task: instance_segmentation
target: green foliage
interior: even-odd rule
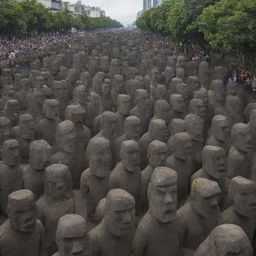
[[[55,31],[67,31],[74,27],[80,30],[102,28],[107,28],[122,27],[122,24],[108,17],[95,18],[91,18],[84,15],[74,15],[66,10],[58,12],[52,12],[41,4],[34,0],[25,0],[21,2],[11,1],[0,1],[0,28],[1,34],[14,34],[21,33],[25,32],[30,33],[34,31],[40,32]]]

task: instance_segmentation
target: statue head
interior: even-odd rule
[[[34,197],[33,193],[29,190],[19,190],[12,193],[8,196],[7,211],[8,216],[10,220],[11,227],[17,231],[21,232],[22,233],[28,233],[32,232],[35,228],[36,224],[36,209]]]
[[[165,120],[167,123],[169,120],[169,106],[168,101],[160,99],[162,100],[158,100],[155,102],[154,111],[154,116],[155,118]]]
[[[193,99],[190,101],[189,110],[190,108],[190,113],[197,115],[200,117],[204,120],[206,117],[207,111],[204,105],[202,100],[198,99]]]
[[[182,119],[176,118],[172,120],[170,126],[170,132],[171,136],[175,135],[177,133],[182,132],[186,132],[186,124],[184,120]]]
[[[194,180],[192,184],[190,198],[192,201],[192,205],[194,209],[201,217],[210,219],[212,216],[215,220],[217,216],[218,217],[220,210],[218,203],[218,197],[221,191],[221,190],[218,184],[214,181],[202,178],[199,178]]]
[[[167,97],[168,93],[167,88],[165,85],[161,84],[157,84],[156,88],[155,89],[155,99],[158,100],[162,100],[160,99],[168,100],[168,95]]]
[[[105,75],[103,72],[98,72],[93,78],[93,90],[100,95],[102,94],[102,86]]]
[[[32,142],[29,147],[29,163],[32,169],[37,170],[43,171],[49,164],[50,162],[50,158],[52,154],[52,148],[46,141],[42,140],[38,140]]]
[[[176,77],[172,78],[172,79],[168,87],[168,91],[172,94],[177,93],[177,88],[178,84],[182,83],[182,79]]]
[[[5,117],[0,117],[0,142],[2,143],[6,140],[10,138],[11,134],[11,124],[9,119]]]
[[[201,89],[200,81],[198,77],[196,76],[189,76],[187,80],[187,85],[191,96],[193,96],[193,94],[196,90],[197,91]]]
[[[226,95],[225,87],[223,81],[219,79],[217,80],[212,80],[211,84],[211,88],[213,89],[215,96],[216,101],[220,101],[221,102],[225,101]]]
[[[89,162],[89,166],[91,173],[97,177],[102,178],[107,176],[110,174],[112,163],[112,156],[110,144],[109,140],[106,139],[102,137],[97,137],[92,140],[88,145],[87,150]]]
[[[117,102],[117,106],[118,110],[121,114],[125,116],[129,116],[129,115],[132,105],[130,96],[125,94],[119,94],[118,97]]]
[[[62,121],[64,122],[59,123],[56,129],[56,142],[59,149],[60,150],[67,153],[71,153],[73,152],[76,145],[75,144],[75,126],[73,122],[69,120]]]
[[[126,137],[127,137],[130,141],[131,139],[137,141],[140,139],[141,135],[141,122],[139,118],[135,116],[130,116],[125,119],[125,121],[124,128]]]
[[[251,142],[252,138],[250,132],[249,126],[247,124],[241,123],[237,123],[232,127],[231,134],[231,142],[234,147],[240,151],[244,152],[245,153],[249,152],[251,147]]]
[[[72,121],[75,125],[78,124],[82,124],[86,117],[86,111],[84,107],[80,104],[78,103],[74,103],[66,107],[65,114],[65,119],[68,120]]]
[[[21,114],[19,118],[19,128],[20,136],[25,139],[33,139],[35,135],[35,130],[34,119],[32,115],[28,114]]]
[[[15,125],[17,124],[20,112],[20,106],[18,101],[16,100],[8,100],[5,105],[4,108],[4,112],[6,117],[10,120],[13,125]]]
[[[121,189],[113,189],[108,192],[106,198],[105,207],[105,211],[104,215],[103,222],[107,229],[110,234],[115,237],[122,237],[130,234],[133,232],[135,216],[135,201],[132,195],[125,191]]]
[[[151,79],[154,84],[156,84],[160,82],[160,73],[157,67],[154,67],[151,71]]]
[[[44,192],[45,196],[54,200],[63,200],[71,198],[72,192],[72,179],[70,171],[68,167],[68,166],[61,164],[53,164],[49,166],[48,166],[45,171],[45,185]]]
[[[149,96],[148,92],[144,89],[139,89],[135,91],[135,97],[134,101],[135,105],[136,105],[140,108],[144,110],[148,110],[149,104]]]
[[[201,90],[194,91],[193,98],[195,99],[199,99],[203,101],[203,104],[206,109],[207,109],[208,105],[208,93],[206,89],[204,88],[199,89]]]
[[[75,214],[67,214],[60,218],[58,222],[56,233],[56,242],[58,246],[58,255],[63,256],[74,256],[72,255],[86,256],[87,254],[88,249],[89,245],[89,240],[87,236],[87,226],[85,221],[84,218],[79,215]]]
[[[187,116],[186,114],[185,120],[184,118],[186,125],[186,129],[189,134],[190,135],[192,140],[198,141],[202,141],[203,139],[204,127],[204,123],[202,119],[198,116],[193,114],[188,114]]]
[[[59,101],[55,99],[46,99],[44,102],[43,108],[43,112],[46,118],[49,119],[56,120],[59,116]]]
[[[235,211],[236,212],[240,215],[246,218],[255,218],[256,214],[256,207],[255,209],[256,201],[256,185],[255,181],[239,176],[237,176],[231,180],[230,185],[232,189],[231,195],[233,203],[233,207]]]
[[[159,140],[165,142],[168,140],[169,135],[168,128],[165,121],[161,119],[152,119],[149,124],[149,128],[148,129],[150,136],[154,139]]]
[[[170,106],[173,111],[180,113],[185,113],[186,111],[186,104],[184,99],[182,95],[178,94],[172,94],[170,97]]]
[[[105,136],[109,139],[111,139],[115,137],[117,133],[118,129],[117,116],[115,113],[108,111],[106,111],[102,113],[101,123],[102,131],[104,135]]]
[[[85,86],[81,85],[78,86],[73,89],[73,97],[74,101],[81,104],[82,105],[86,104],[86,103],[88,99],[87,92]]]
[[[212,125],[211,129],[213,136],[217,138],[217,140],[222,141],[224,141],[230,137],[230,127],[228,121],[226,117],[221,115],[217,115],[213,117],[212,121]]]
[[[192,151],[192,143],[191,138],[189,134],[185,132],[179,132],[181,133],[177,133],[172,137],[173,153],[176,158],[184,161],[188,159],[191,157]]]
[[[148,195],[147,193],[149,204],[149,211],[153,218],[162,223],[167,223],[171,222],[176,218],[177,202],[177,173],[173,170],[169,168],[165,167],[158,167],[154,169],[150,182],[148,186]]]
[[[119,94],[121,94],[124,90],[124,79],[122,75],[114,75],[112,85],[112,89]]]
[[[4,142],[2,148],[2,154],[3,162],[7,165],[13,167],[19,166],[21,158],[20,155],[20,147],[18,141],[14,139],[9,139]]]
[[[216,180],[221,179],[225,179],[226,175],[226,163],[225,152],[223,148],[216,146],[215,146],[208,145],[203,148],[202,155],[202,167],[204,171],[205,171],[212,177]]]
[[[140,148],[137,142],[133,140],[122,141],[120,152],[120,157],[122,161],[124,169],[129,172],[133,172],[139,168],[140,160]]]
[[[154,168],[158,167],[159,166],[165,166],[168,153],[168,149],[167,144],[158,140],[155,140],[149,144],[147,154],[148,161],[150,166]]]

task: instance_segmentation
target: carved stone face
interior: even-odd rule
[[[9,195],[7,208],[8,214],[12,228],[20,232],[24,233],[28,233],[33,231],[35,227],[36,223],[36,209],[35,204],[34,197],[32,192],[28,190],[19,190]]]
[[[59,219],[59,220],[56,233],[56,241],[58,245],[58,249],[59,255],[64,256],[84,256],[89,255],[85,252],[88,250],[88,239],[86,236],[86,225],[85,221],[81,216],[73,214],[67,214]]]
[[[212,121],[212,132],[215,137],[220,141],[224,141],[224,140],[229,138],[230,136],[230,129],[227,118],[226,117],[218,115],[219,116],[215,116]]]
[[[114,113],[107,111],[102,114],[102,129],[105,136],[107,136],[108,139],[110,139],[116,136],[118,130],[117,115]]]
[[[57,100],[53,99],[51,99],[47,100],[49,99],[45,100],[43,110],[44,113],[46,118],[50,119],[55,120],[58,118],[59,114],[59,102]]]
[[[72,121],[67,120],[62,122],[57,126],[56,135],[56,139],[58,147],[61,151],[68,153],[72,153],[73,152],[76,145],[75,144],[75,127]]]
[[[236,123],[232,128],[231,135],[232,145],[239,150],[246,153],[247,151],[248,153],[251,147],[251,141],[252,139],[248,125],[241,123]]]
[[[91,172],[97,177],[101,177],[99,178],[105,177],[109,175],[111,170],[112,161],[110,144],[109,141],[103,138],[99,137],[100,138],[97,138],[89,144],[88,148],[89,160],[89,165]]]
[[[83,119],[84,121],[86,117],[86,112],[82,105],[78,104],[74,104],[70,105],[66,108],[65,115],[66,120],[70,120],[71,121],[75,124],[79,124],[83,123]]]
[[[192,94],[192,96],[195,91],[200,90],[201,87],[200,82],[198,78],[199,77],[194,76],[190,76],[187,80],[187,85],[189,89]]]
[[[24,114],[20,116],[19,121],[20,135],[22,138],[29,139],[33,139],[35,135],[34,118],[29,114]]]
[[[148,148],[148,160],[150,165],[154,168],[158,167],[159,166],[165,166],[168,153],[168,148],[166,144],[160,141],[154,140],[156,141],[151,142]]]
[[[106,226],[111,235],[115,237],[121,237],[129,234],[133,231],[135,216],[135,200],[130,194],[123,190],[119,189],[115,189],[108,192],[106,199],[106,208],[103,222]]]
[[[129,116],[130,111],[132,106],[130,96],[122,94],[118,96],[118,110],[121,114],[125,116]]]
[[[226,175],[226,164],[225,153],[224,149],[216,146],[205,146],[202,153],[202,157],[203,169],[211,176],[215,179],[224,179]]]
[[[203,140],[204,124],[202,120],[196,115],[189,115],[185,117],[186,127],[187,127],[187,131],[191,137],[192,140],[200,141]]]
[[[205,218],[217,217],[220,211],[218,203],[218,198],[219,194],[221,191],[217,183],[208,179],[198,178],[192,183],[191,198],[192,196],[192,203],[195,210],[199,215]]]
[[[234,190],[233,205],[234,209],[238,214],[247,218],[252,218],[256,216],[256,184],[254,181],[238,176],[233,179],[232,182],[234,182]]]
[[[203,119],[206,117],[206,109],[204,105],[203,104],[202,100],[196,99],[192,99],[190,103],[190,105],[191,113],[197,115]]]
[[[52,149],[50,145],[45,141],[44,140],[40,140],[38,141],[34,141],[30,144],[29,155],[29,163],[32,169],[33,168],[35,170],[43,170],[49,165],[50,159],[52,153]]]
[[[154,171],[151,178],[151,182],[149,183],[148,192],[149,206],[149,210],[152,216],[157,220],[162,223],[168,223],[173,221],[176,216],[177,202],[177,176],[176,172],[169,168],[165,167],[157,167]]]
[[[6,140],[10,138],[11,132],[11,124],[9,120],[5,117],[0,117],[0,142],[4,142]]]
[[[138,141],[140,139],[141,135],[141,123],[139,118],[135,116],[130,116],[126,118],[125,123],[125,132],[126,136],[128,139],[132,139],[136,141]]]
[[[182,96],[178,94],[174,94],[172,95],[171,95],[170,99],[170,103],[172,110],[173,110],[180,113],[184,113],[186,110],[186,106],[184,98]]]
[[[173,139],[174,145],[174,153],[175,157],[181,160],[187,160],[190,156],[191,158],[192,150],[192,144],[191,139],[188,133],[182,132],[174,135]]]
[[[3,157],[3,162],[9,166],[14,167],[18,166],[20,163],[20,149],[18,141],[11,139],[10,140],[6,140],[3,145],[3,153],[2,151]]]
[[[152,80],[154,83],[158,83],[160,80],[160,74],[158,68],[153,68],[151,74]]]
[[[45,173],[45,193],[50,197],[56,200],[66,199],[70,191],[71,177],[69,169],[66,165],[58,164],[54,164],[47,167]]]
[[[140,161],[140,149],[138,143],[132,140],[130,140],[122,142],[121,146],[120,155],[124,167],[128,172],[132,172],[134,171],[139,167]]]
[[[110,85],[106,83],[103,83],[102,86],[102,93],[103,97],[108,98],[106,97],[110,97],[111,89]]]

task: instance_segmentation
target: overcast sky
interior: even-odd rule
[[[122,24],[127,25],[133,23],[136,19],[136,18],[138,11],[142,10],[143,2],[143,0],[82,0],[82,3],[87,5],[99,7],[106,11],[106,15],[121,22]],[[75,0],[69,0],[73,3],[77,1]]]

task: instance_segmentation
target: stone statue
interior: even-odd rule
[[[244,178],[240,176],[236,176],[238,177],[233,178],[230,183],[230,187],[232,187],[231,198],[233,202],[232,206],[221,213],[219,220],[219,224],[235,224],[241,227],[246,234],[252,243],[254,235],[256,226],[255,220],[256,210],[254,206],[256,202],[256,184],[254,181]]]
[[[148,166],[141,172],[142,178],[141,192],[142,206],[144,209],[148,206],[147,197],[148,184],[149,184],[152,174],[154,169],[160,166],[166,166],[166,161],[168,152],[168,148],[166,144],[165,143],[158,140],[154,140],[149,144],[147,152],[148,164]]]
[[[11,138],[11,123],[9,119],[5,117],[0,117],[0,159],[2,159],[2,149],[3,143],[7,140]]]
[[[169,105],[167,101],[161,99],[156,101],[154,107],[154,114],[153,119],[161,119],[165,121],[168,126],[170,122],[170,114]]]
[[[229,145],[230,131],[230,127],[228,121],[226,117],[221,115],[217,115],[213,117],[211,126],[210,131],[210,136],[207,141],[206,144],[209,145],[221,147],[225,150],[225,154],[227,155],[229,150]]]
[[[0,180],[1,188],[0,199],[1,213],[5,215],[6,215],[6,210],[8,195],[15,191],[23,189],[23,171],[20,165],[20,149],[18,141],[13,139],[9,139],[4,142],[2,148],[2,162],[0,162]]]
[[[36,202],[37,212],[38,217],[41,221],[45,229],[46,237],[45,245],[49,254],[51,255],[58,250],[54,240],[58,221],[60,217],[70,213],[70,214],[74,213],[74,205],[72,189],[72,180],[69,169],[66,165],[60,164],[54,164],[47,167],[45,171],[45,182],[44,195]]]
[[[122,75],[114,75],[112,82],[111,93],[112,100],[115,106],[117,106],[118,98],[120,94],[124,93],[124,79]]]
[[[133,233],[134,232],[135,210],[135,200],[130,194],[125,191],[121,189],[114,189],[109,191],[106,198],[105,206],[104,217],[100,224],[93,229],[89,233],[92,249],[92,256],[130,256],[131,254]]]
[[[192,99],[190,102],[189,108],[189,112],[193,114],[197,115],[204,121],[205,121],[207,113],[207,110],[204,105],[202,100],[200,99]]]
[[[228,160],[227,177],[228,181],[237,176],[241,176],[246,178],[250,178],[251,176],[251,161],[250,156],[251,140],[252,140],[249,127],[246,124],[242,123],[237,123],[232,127],[231,134],[231,145],[228,156]]]
[[[185,101],[182,95],[178,94],[172,94],[170,97],[170,121],[175,118],[179,118],[183,119],[187,113],[187,107],[185,103]]]
[[[198,75],[199,79],[201,84],[204,88],[209,89],[210,81],[210,66],[208,62],[207,61],[203,61],[199,64]]]
[[[245,108],[244,113],[243,111],[244,119],[246,123],[250,121],[250,115],[253,110],[256,110],[256,103],[249,103]]]
[[[228,255],[247,256],[253,256],[253,250],[250,242],[248,238],[244,232],[239,226],[231,224],[223,224],[225,225],[220,225],[213,229],[213,230],[209,235],[205,241],[199,246],[194,255],[195,256],[218,256],[216,255],[224,256]]]
[[[114,106],[111,95],[111,87],[110,80],[108,79],[104,79],[104,83],[102,85],[102,97],[101,101],[99,105],[99,114],[103,113],[105,111],[112,111]]]
[[[193,97],[194,92],[200,90],[201,88],[200,81],[198,77],[196,76],[189,76],[187,80],[188,93],[189,99],[192,99]]]
[[[52,154],[52,148],[46,141],[42,140],[37,140],[39,141],[34,141],[30,144],[29,149],[29,165],[24,168],[23,175],[24,183],[24,187],[29,190],[33,192],[35,200],[39,199],[43,194],[44,190],[44,186],[45,168],[48,166],[50,162],[50,158]]]
[[[179,226],[176,215],[177,201],[177,176],[176,172],[169,168],[165,167],[157,167],[153,172],[148,188],[148,193],[149,209],[148,211],[141,220],[138,226],[133,243],[133,256],[153,256],[157,255],[166,256],[171,254],[176,256],[182,255],[178,236]]]
[[[12,193],[8,196],[8,202],[7,207],[8,219],[5,223],[0,226],[0,256],[47,256],[45,248],[45,236],[43,227],[40,221],[36,219],[35,202],[34,197],[32,192],[28,190],[19,190]]]
[[[193,175],[191,179],[192,184],[194,180],[198,178],[203,178],[211,180],[217,182],[221,190],[220,198],[219,202],[220,206],[223,206],[224,200],[225,197],[227,193],[226,188],[226,167],[227,169],[226,163],[225,152],[223,148],[216,146],[212,146],[208,145],[203,148],[202,155],[202,168],[195,173]]]
[[[38,123],[37,128],[39,135],[39,137],[46,141],[46,142],[52,146],[56,144],[55,136],[56,130],[57,125],[62,121],[59,118],[59,104],[58,100],[54,99],[46,99],[44,102],[43,110],[44,116]]]
[[[19,142],[21,156],[22,158],[22,160],[27,161],[29,157],[29,146],[31,142],[35,139],[35,128],[34,119],[32,115],[28,114],[21,114],[19,118],[19,122],[18,126],[14,127],[13,132],[17,141]]]
[[[87,256],[91,256],[88,233],[87,232],[87,225],[85,221],[81,216],[74,214],[67,214],[59,219],[56,232],[56,241],[58,248],[58,252],[52,256],[68,256],[72,255]]]
[[[135,107],[130,111],[130,115],[132,115],[136,116],[140,119],[141,123],[142,134],[144,134],[148,129],[148,125],[151,117],[149,100],[149,96],[148,92],[144,89],[137,89],[135,95]]]
[[[180,208],[177,213],[179,217],[182,227],[182,243],[181,245],[184,251],[189,251],[187,252],[193,253],[197,248],[207,237],[210,233],[217,225],[220,209],[217,201],[219,195],[221,191],[217,183],[214,181],[202,178],[197,178],[192,184],[190,198],[190,200]],[[187,255],[193,255],[192,253]]]
[[[169,95],[176,94],[177,94],[177,88],[178,84],[182,83],[183,81],[180,79],[176,77],[174,77],[171,81],[169,85],[168,84],[168,89]]]
[[[81,177],[80,186],[81,194],[85,201],[87,208],[87,216],[93,219],[97,205],[102,198],[104,198],[109,190],[109,178],[111,171],[112,162],[111,155],[111,149],[109,140],[102,137],[98,137],[93,140],[88,146],[87,151],[89,162],[89,168],[82,173]]]
[[[178,202],[179,204],[186,200],[187,196],[189,195],[190,189],[190,182],[192,174],[192,143],[191,138],[189,134],[184,132],[174,134],[172,143],[173,147],[173,154],[168,157],[167,160],[167,166],[171,168],[177,172],[178,177],[177,186],[178,191],[177,189]]]
[[[3,113],[4,111],[4,116],[9,119],[12,125],[12,126],[16,126],[18,123],[20,111],[20,106],[18,101],[13,99],[9,100],[8,100],[5,105],[4,108]]]

